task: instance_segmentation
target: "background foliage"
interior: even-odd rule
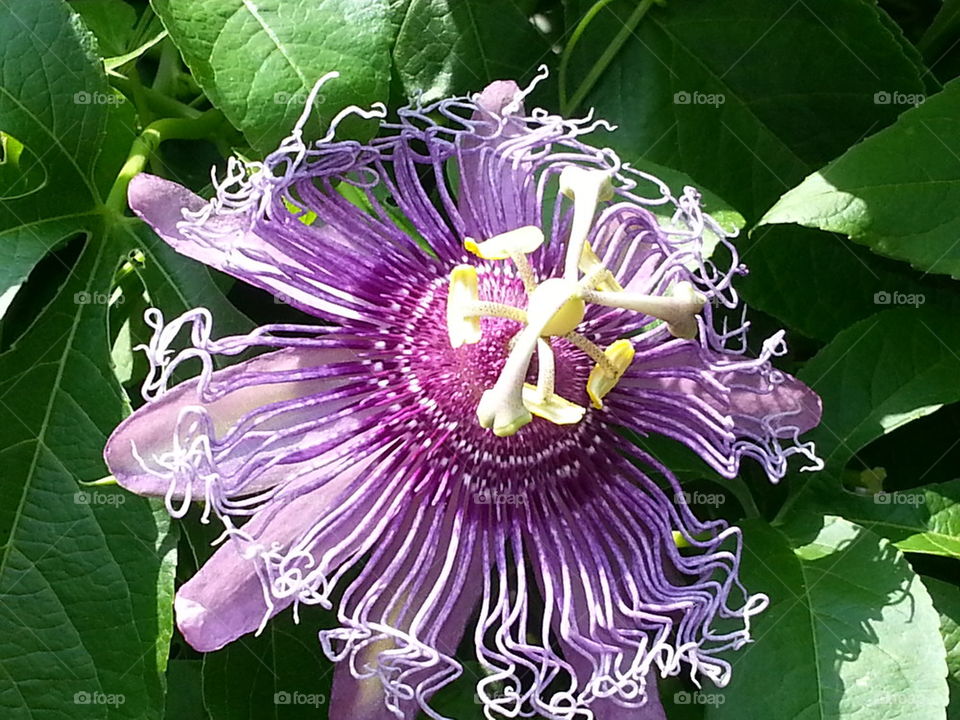
[[[670,718],[782,718],[862,720],[960,718],[960,472],[960,285],[960,61],[960,3],[955,0],[290,0],[74,0],[0,0],[0,714],[13,720],[74,718],[207,719],[324,717],[331,672],[312,633],[331,618],[316,612],[299,628],[284,616],[263,634],[204,657],[174,635],[170,607],[176,577],[187,577],[209,552],[209,531],[192,518],[173,526],[160,507],[103,483],[102,445],[111,428],[136,405],[144,361],[131,349],[144,337],[142,310],[155,304],[169,316],[198,304],[212,308],[224,333],[294,314],[293,310],[172,253],[125,210],[125,178],[142,168],[208,191],[208,169],[233,153],[259,158],[285,136],[317,77],[336,68],[342,79],[325,87],[316,111],[324,123],[343,107],[476,91],[495,78],[529,81],[541,63],[552,71],[532,100],[553,111],[582,114],[592,107],[620,129],[593,139],[680,189],[689,182],[703,190],[708,211],[743,228],[739,248],[752,273],[740,283],[758,336],[786,326],[793,350],[783,362],[824,397],[824,422],[814,433],[827,470],[771,486],[751,468],[733,483],[715,477],[688,453],[663,443],[650,446],[682,474],[699,515],[722,515],[745,528],[744,582],[774,600],[755,625],[756,643],[732,657],[735,679],[724,691],[668,680],[660,690]],[[480,717],[469,680],[442,695],[441,705],[456,718]],[[277,704],[283,692],[313,696],[313,704]],[[343,130],[362,138],[373,129],[359,121]]]

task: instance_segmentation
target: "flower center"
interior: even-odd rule
[[[495,384],[483,393],[477,408],[478,423],[500,437],[513,435],[536,415],[556,424],[575,424],[582,419],[587,409],[555,393],[554,338],[565,338],[596,363],[585,386],[594,408],[601,409],[603,398],[614,388],[633,360],[635,352],[630,339],[619,339],[604,350],[578,332],[589,303],[637,312],[663,320],[674,337],[693,338],[698,330],[696,317],[706,301],[687,281],[674,284],[670,296],[653,296],[626,292],[594,252],[587,240],[599,202],[612,200],[614,193],[609,172],[570,166],[560,173],[560,191],[575,202],[563,276],[538,281],[527,257],[544,243],[544,232],[536,226],[525,226],[479,242],[469,237],[463,242],[467,250],[486,260],[511,260],[516,267],[528,299],[526,309],[481,299],[476,267],[465,264],[455,266],[450,276],[447,305],[447,331],[453,349],[482,340],[480,317],[510,318],[523,326],[512,339],[511,349]],[[538,359],[537,385],[525,382],[534,352]]]

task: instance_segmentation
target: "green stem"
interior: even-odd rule
[[[173,98],[163,94],[149,87],[144,86],[128,78],[114,76],[110,78],[112,84],[125,94],[132,97],[139,91],[151,109],[158,114],[192,119],[198,118],[202,113],[194,108]]]
[[[153,82],[152,89],[164,95],[172,95],[180,69],[179,51],[168,36],[164,42],[161,52],[156,75]]]
[[[586,77],[572,97],[565,103],[561,98],[561,112],[565,117],[573,114],[588,94],[625,43],[634,32],[640,21],[653,4],[660,0],[642,0],[606,49],[590,70]],[[561,74],[560,82],[563,89],[564,78]],[[608,2],[602,2],[597,4],[604,7]]]
[[[573,31],[563,51],[558,69],[558,78],[560,102],[561,108],[566,108],[568,99],[567,86],[567,77],[569,64],[574,49],[586,29],[602,8],[606,7],[612,0],[598,0],[584,15]]]
[[[209,110],[195,119],[169,118],[158,120],[148,125],[134,141],[127,159],[120,171],[108,195],[104,206],[121,214],[126,206],[126,193],[130,180],[143,170],[149,158],[163,141],[171,139],[202,139],[212,134],[224,121],[222,113],[217,110]]]
[[[720,484],[732,493],[741,505],[748,518],[756,518],[760,517],[760,512],[746,483],[739,476],[732,479],[726,479]]]

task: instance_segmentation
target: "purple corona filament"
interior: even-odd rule
[[[212,314],[200,307],[166,323],[158,310],[149,311],[151,372],[143,388],[147,404],[118,427],[105,448],[107,463],[121,485],[143,495],[160,496],[178,518],[197,500],[227,528],[213,557],[176,594],[177,625],[191,646],[209,652],[264,626],[276,612],[312,604],[335,609],[338,627],[320,632],[322,647],[336,664],[331,718],[443,717],[430,707],[433,694],[464,672],[454,655],[461,642],[471,645],[483,674],[471,678],[488,717],[663,718],[654,680],[679,673],[725,685],[732,670],[720,654],[750,641],[750,619],[767,605],[764,595],[750,595],[738,581],[741,533],[722,520],[700,521],[688,508],[671,471],[623,438],[622,429],[667,436],[692,448],[719,474],[734,478],[744,455],[755,459],[775,482],[794,454],[819,467],[812,445],[797,438],[819,421],[819,399],[799,381],[774,369],[769,359],[785,351],[781,332],[766,342],[758,358],[744,355],[747,327],[714,329],[713,308],[739,305],[730,280],[743,271],[730,235],[703,211],[692,187],[676,198],[665,184],[583,139],[606,124],[525,110],[526,90],[498,81],[478,95],[401,109],[397,122],[386,122],[384,109],[347,108],[317,144],[302,140],[306,111],[290,137],[261,163],[232,162],[209,203],[178,184],[141,174],[129,186],[130,207],[179,252],[267,291],[319,319],[316,325],[272,324],[245,335],[214,339]],[[336,125],[350,113],[381,118],[381,134],[367,144],[335,139]],[[199,358],[200,376],[168,388],[178,365]],[[253,350],[268,351],[218,371],[213,359]],[[724,245],[725,267],[707,259],[707,241]]]

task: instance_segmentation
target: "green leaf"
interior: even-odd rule
[[[797,720],[942,720],[947,698],[945,653],[940,638],[938,616],[924,586],[900,553],[887,541],[854,524],[837,517],[825,517],[813,527],[774,528],[760,521],[743,522],[745,547],[740,577],[751,592],[766,592],[772,601],[769,608],[755,619],[754,643],[729,656],[734,668],[732,683],[723,691],[724,702],[707,705],[707,720],[767,720],[775,707],[775,716]]]
[[[960,479],[949,482],[924,486],[908,490],[864,495],[847,491],[834,484],[831,488],[820,487],[814,492],[805,493],[802,502],[797,500],[790,516],[823,513],[835,514],[857,523],[895,543],[901,551],[960,558]]]
[[[790,225],[760,227],[741,245],[744,249],[743,259],[751,272],[737,282],[737,286],[748,305],[772,315],[791,328],[818,340],[829,341],[851,324],[890,307],[894,301],[922,300],[924,308],[937,307],[955,313],[960,312],[960,296],[949,279],[933,277],[924,279],[902,264],[879,257],[839,235]]]
[[[140,273],[152,305],[161,309],[167,320],[195,307],[204,307],[209,309],[214,319],[214,332],[219,336],[246,333],[253,329],[253,322],[231,304],[212,278],[212,270],[195,261],[177,253],[144,224],[139,224],[134,228],[128,229],[131,241],[145,253],[144,263]],[[142,318],[136,318],[137,322],[143,325]]]
[[[85,24],[96,36],[101,54],[105,57],[121,55],[129,50],[134,38],[137,14],[133,7],[122,0],[73,0],[71,6],[82,18]]]
[[[314,607],[302,612],[301,625],[296,625],[289,610],[272,619],[259,637],[246,636],[235,641],[225,648],[204,657],[203,674],[203,688],[204,702],[212,720],[313,720],[326,715],[331,689],[333,666],[323,653],[317,637],[317,617],[324,617],[329,628],[329,617]]]
[[[957,586],[924,576],[923,581],[930,594],[935,607],[940,614],[940,628],[947,654],[948,676],[951,697],[947,715],[948,720],[954,720],[960,716],[960,590]]]
[[[960,81],[954,81],[922,104],[904,113],[896,123],[856,146],[785,194],[763,218],[761,224],[793,223],[842,233],[882,255],[905,261],[922,270],[960,277],[960,209]]]
[[[248,0],[153,0],[152,4],[196,79],[210,99],[259,151],[270,151],[290,130],[303,109],[309,91],[324,74],[339,70],[341,77],[324,86],[317,110],[325,124],[345,106],[356,104],[364,107],[387,99],[390,75],[390,47],[393,31],[387,0],[317,0],[313,2],[284,2],[277,0],[253,3]]]
[[[818,451],[830,470],[838,472],[857,451],[872,441],[912,420],[934,412],[944,404],[960,400],[960,327],[951,315],[931,310],[902,307],[885,311],[861,321],[842,332],[818,354],[808,362],[798,376],[822,397],[824,409],[822,423],[805,437],[815,441]]]
[[[159,718],[163,695],[163,674],[172,625],[171,610],[175,542],[165,510],[116,488],[78,486],[78,481],[91,481],[106,475],[101,454],[105,439],[128,407],[111,370],[106,335],[107,295],[123,247],[101,230],[89,240],[63,289],[12,349],[0,357],[0,426],[0,549],[0,665],[6,680],[0,687],[0,706],[8,718],[104,718]]]
[[[36,262],[75,233],[90,226],[133,138],[132,109],[107,84],[93,38],[76,15],[61,0],[38,0],[27,3],[0,3],[0,43],[6,59],[0,75],[0,129],[26,147],[20,163],[22,172],[43,178],[26,191],[10,193],[8,185],[0,198],[0,316]],[[109,129],[112,142],[105,142]]]
[[[405,9],[393,53],[394,61],[405,91],[411,97],[423,92],[425,102],[472,91],[479,91],[492,80],[511,79],[523,82],[531,78],[538,66],[550,58],[550,47],[513,0],[412,0]]]
[[[750,219],[758,217],[781,193],[876,128],[891,122],[904,107],[874,102],[876,92],[920,93],[924,90],[913,61],[904,55],[899,41],[892,35],[873,4],[855,0],[688,0],[650,9],[583,103],[621,127],[611,143],[627,159],[643,157],[687,172],[730,201]],[[636,6],[632,0],[618,0],[603,8],[573,52],[569,84],[576,86]]]
[[[170,662],[167,673],[167,683],[168,691],[165,712],[165,720],[208,720],[209,716],[204,707],[202,699],[202,661],[177,659]]]

